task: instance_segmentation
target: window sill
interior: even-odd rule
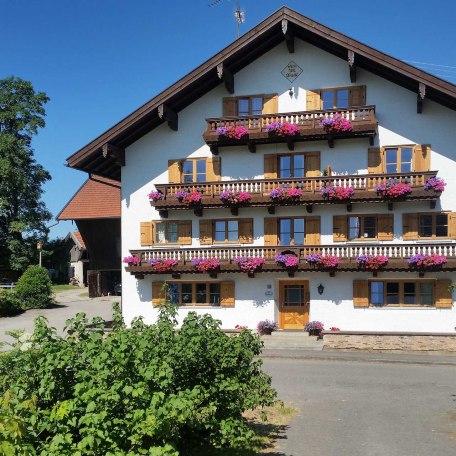
[[[367,308],[371,309],[382,310],[437,310],[438,308],[434,306],[405,306],[401,307],[397,306],[373,306],[371,305]]]

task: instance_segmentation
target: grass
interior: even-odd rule
[[[82,297],[87,297],[87,298],[89,297],[89,293],[87,292],[85,292],[80,294],[77,296]]]
[[[52,288],[53,292],[59,292],[69,290],[77,289],[78,287],[72,285],[66,284],[63,284],[59,285],[53,285]]]

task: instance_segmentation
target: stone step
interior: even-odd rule
[[[285,350],[292,349],[321,350],[323,349],[323,340],[318,340],[316,336],[310,336],[302,334],[288,335],[290,334],[284,335],[273,333],[275,335],[267,336],[262,336],[261,338],[264,344],[264,350],[273,349],[281,349]]]

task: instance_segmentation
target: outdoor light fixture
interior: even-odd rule
[[[322,295],[324,291],[324,287],[321,283],[317,288],[319,294]]]

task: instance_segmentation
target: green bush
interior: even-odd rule
[[[21,302],[14,291],[4,290],[0,290],[0,317],[9,316],[14,315],[19,313],[23,310],[22,307]]]
[[[53,301],[52,283],[49,277],[46,269],[36,265],[33,265],[28,267],[24,274],[19,279],[16,285],[16,293],[26,309],[37,308],[47,308]]]
[[[68,338],[62,338],[40,318],[36,321],[30,349],[16,348],[0,359],[0,436],[5,454],[20,454],[57,456],[90,455],[116,456],[157,455],[194,455],[200,447],[240,449],[247,448],[256,436],[241,415],[245,410],[272,404],[275,398],[268,376],[261,371],[261,361],[253,359],[261,350],[261,342],[258,336],[244,329],[238,337],[231,337],[220,331],[220,323],[208,315],[200,316],[193,312],[189,313],[180,329],[176,330],[175,309],[163,306],[157,324],[148,326],[138,319],[133,322],[131,328],[126,328],[117,313],[112,332],[104,333],[104,322],[98,318],[89,323],[82,313],[67,322]]]

